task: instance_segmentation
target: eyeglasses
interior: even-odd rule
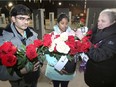
[[[19,17],[15,17],[18,19],[22,21],[30,21],[31,19],[31,18]]]

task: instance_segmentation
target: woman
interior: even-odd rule
[[[54,65],[58,62],[56,58],[55,57],[51,57],[51,56],[47,54],[46,56],[47,64],[45,75],[50,79],[52,80],[53,84],[54,87],[59,87],[60,83],[61,85],[61,87],[68,87],[69,81],[72,80],[75,75],[75,72],[71,74],[63,74],[63,71],[62,74],[57,71],[54,69]],[[69,20],[67,15],[63,13],[61,14],[60,14],[57,20],[57,25],[54,26],[54,31],[52,33],[56,34],[54,35],[59,35],[64,32],[68,33],[68,35],[70,35],[74,34],[74,33],[68,25]]]
[[[92,45],[88,52],[86,53],[89,58],[89,59],[86,65],[86,70],[84,76],[86,84],[90,87],[116,87],[116,11],[112,9],[105,9],[99,14],[97,28],[93,29],[93,33],[90,42],[91,40]],[[83,36],[81,32],[77,31],[77,35],[81,40],[83,37]]]

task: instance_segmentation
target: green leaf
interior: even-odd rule
[[[27,62],[27,58],[18,56],[17,67],[17,69],[20,69],[24,67]]]
[[[13,67],[11,68],[12,67],[7,67],[7,70],[10,75],[13,76],[14,71]]]

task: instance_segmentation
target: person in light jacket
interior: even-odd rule
[[[53,84],[53,87],[59,87],[60,83],[61,85],[61,87],[68,87],[69,81],[73,79],[76,73],[76,72],[69,74],[62,74],[55,70],[54,66],[57,64],[58,60],[54,57],[52,57],[48,54],[46,54],[47,65],[46,69],[45,76],[51,80],[52,80]],[[54,26],[54,31],[52,32],[56,35],[59,35],[64,32],[68,33],[70,36],[70,34],[74,34],[74,33],[68,25],[68,21],[69,21],[68,17],[65,13],[61,13],[58,17],[57,21],[57,25]]]

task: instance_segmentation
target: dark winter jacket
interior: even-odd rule
[[[86,66],[85,77],[84,76],[85,80],[85,81],[89,86],[94,87],[98,87],[102,86],[99,84],[112,84],[116,82],[116,23],[102,30],[94,30],[94,32],[92,36],[91,41],[95,46],[96,44],[96,47],[92,46],[87,54],[88,55],[90,59],[88,61]],[[111,87],[113,86],[108,86]]]

